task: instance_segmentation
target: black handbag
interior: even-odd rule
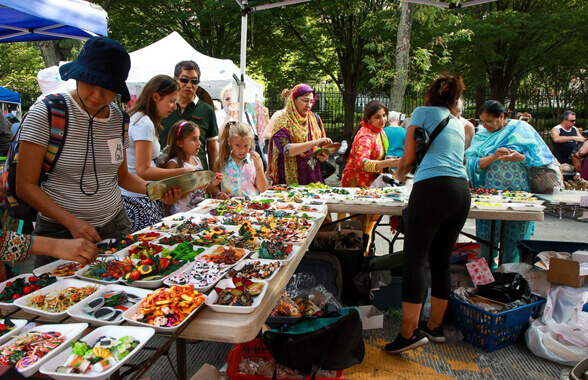
[[[318,318],[303,318],[293,325],[267,331],[263,334],[263,342],[277,363],[309,374],[314,378],[318,369],[333,370],[342,370],[362,362],[365,354],[362,325],[357,307],[341,309],[335,313]]]
[[[416,142],[416,149],[415,158],[412,164],[415,169],[422,161],[430,146],[434,140],[442,131],[447,125],[452,115],[449,115],[448,117],[442,120],[431,134],[430,137],[425,129],[421,127],[417,127],[414,131],[413,137]]]
[[[325,180],[332,175],[336,171],[336,167],[327,160],[320,162],[321,166],[321,173],[323,180]]]

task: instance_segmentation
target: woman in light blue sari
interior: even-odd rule
[[[506,119],[507,112],[502,104],[497,101],[489,100],[479,110],[480,119],[485,129],[477,133],[473,138],[470,146],[465,153],[466,161],[466,167],[472,188],[495,189],[513,191],[530,191],[530,187],[527,172],[529,167],[537,167],[554,163],[556,159],[542,139],[532,126],[521,120]],[[514,221],[508,221],[505,227],[503,263],[519,262],[519,255],[517,245],[518,240],[529,239],[534,233],[534,222]],[[490,220],[476,220],[476,235],[485,240],[490,240]],[[482,255],[488,257],[489,248],[484,246],[482,250]],[[498,231],[502,222],[496,222]],[[493,244],[498,245],[497,235]],[[492,259],[494,268],[497,263]]]

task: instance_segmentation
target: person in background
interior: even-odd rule
[[[0,156],[6,156],[10,145],[13,139],[14,135],[12,131],[12,124],[4,115],[0,113]]]
[[[406,130],[399,126],[400,113],[395,111],[390,111],[388,115],[388,125],[384,127],[384,131],[387,137],[388,141],[388,149],[386,153],[386,157],[391,158],[398,158],[402,156],[404,149],[404,142],[406,135]]]
[[[463,125],[457,120],[457,102],[464,88],[462,76],[444,75],[435,80],[428,90],[426,106],[416,108],[411,116],[403,155],[398,163],[394,178],[402,182],[406,181],[406,175],[411,171],[416,152],[415,129],[420,126],[430,135],[444,119],[449,118],[447,125],[432,143],[417,169],[414,178],[414,185],[409,199],[405,223],[404,257],[402,295],[402,328],[395,340],[385,346],[384,350],[389,353],[398,353],[424,345],[430,340],[440,343],[445,341],[442,323],[451,289],[450,257],[457,239],[469,213],[471,203],[469,186],[465,169],[463,165],[465,135]],[[427,290],[425,275],[427,261],[429,263],[431,274],[431,313],[428,321],[419,322],[419,318]]]
[[[269,164],[268,175],[274,184],[304,185],[317,182],[323,182],[320,162],[327,160],[329,155],[323,152],[316,155],[314,153],[319,147],[332,144],[332,140],[327,138],[320,117],[311,112],[312,107],[316,101],[316,92],[307,84],[298,84],[293,88],[286,105],[286,110],[275,123],[270,143],[269,154]]]
[[[532,126],[522,120],[508,119],[506,110],[500,102],[493,100],[489,100],[483,104],[479,111],[480,119],[486,130],[477,133],[472,140],[471,145],[465,153],[466,161],[466,167],[472,188],[493,189],[512,191],[524,191],[529,192],[531,188],[528,173],[529,167],[535,167],[547,165],[555,162],[555,158],[541,137]],[[534,222],[516,221],[506,221],[504,226],[505,232],[502,236],[504,240],[503,245],[503,263],[519,263],[519,256],[517,244],[519,240],[528,239],[534,234]],[[490,240],[491,230],[491,220],[476,220],[476,235],[482,239]],[[489,257],[489,249],[485,244],[481,250],[481,256]],[[502,221],[497,221],[495,229],[500,230]],[[496,266],[495,260],[491,259],[493,268]],[[500,244],[496,235],[495,246]]]
[[[384,168],[395,167],[399,158],[385,158],[389,143],[384,128],[387,122],[388,110],[386,106],[380,101],[370,101],[364,108],[364,114],[363,119],[352,137],[352,143],[348,148],[345,154],[347,158],[347,164],[343,173],[341,184],[344,187],[369,187]]]
[[[127,150],[127,161],[129,172],[136,174],[146,181],[156,181],[187,173],[194,170],[187,168],[179,168],[172,170],[156,167],[154,160],[160,155],[159,131],[161,130],[161,120],[167,117],[175,110],[177,100],[179,96],[179,86],[174,79],[166,75],[157,75],[147,82],[136,102],[130,109],[129,146]],[[131,232],[137,231],[161,221],[165,216],[165,205],[159,200],[153,201],[143,193],[137,193],[121,189],[124,208],[131,221]]]
[[[268,185],[263,166],[262,160],[258,153],[253,150],[254,146],[254,138],[252,129],[247,124],[235,122],[229,122],[225,127],[220,139],[219,160],[217,164],[217,169],[224,177],[221,182],[219,191],[221,191],[229,197],[253,197],[266,190]]]
[[[532,116],[530,113],[524,112],[518,112],[515,117],[517,120],[521,120],[526,122],[530,124],[531,120],[532,120]]]
[[[281,91],[281,96],[284,102],[284,107],[281,109],[274,112],[267,125],[262,135],[262,139],[264,140],[264,153],[268,155],[269,144],[275,124],[277,120],[286,110],[286,105],[289,98],[291,94],[291,90],[286,88]]]
[[[14,136],[16,134],[20,125],[20,121],[14,114],[10,113],[6,114],[6,117],[10,123],[12,123],[11,130]]]
[[[197,155],[200,147],[200,129],[196,124],[188,121],[179,121],[169,130],[168,139],[168,149],[166,163],[166,169],[175,171],[179,169],[194,171],[198,171],[203,170],[202,163]],[[205,188],[196,189],[186,194],[182,194],[181,199],[171,206],[171,214],[190,211],[199,205],[198,204],[208,196],[217,197],[220,199],[228,199],[222,193],[219,197],[217,186],[224,177],[218,173]]]
[[[566,164],[573,165],[571,155],[578,142],[584,143],[586,140],[581,134],[575,126],[576,120],[576,114],[572,111],[568,110],[563,112],[561,116],[562,120],[560,124],[552,128],[551,135],[553,142],[553,155],[556,157],[560,164]]]
[[[128,171],[125,151],[129,146],[129,141],[124,135],[123,111],[113,102],[119,93],[123,103],[131,99],[125,82],[130,68],[130,57],[122,45],[106,37],[93,37],[86,42],[76,61],[60,66],[59,71],[63,80],[76,79],[76,88],[63,94],[68,110],[68,124],[67,135],[55,167],[41,188],[38,182],[50,139],[49,124],[46,105],[41,101],[34,104],[23,123],[20,135],[19,158],[16,177],[17,195],[39,212],[34,232],[35,236],[72,239],[82,238],[94,243],[106,238],[113,238],[130,233],[130,222],[123,207],[120,187],[136,193],[146,193],[146,181]],[[35,256],[36,268],[54,260],[46,256]],[[179,189],[164,197],[165,203],[174,203],[179,194]]]
[[[160,133],[160,142],[163,147],[167,142],[168,132],[172,125],[181,120],[190,121],[197,124],[200,129],[200,149],[198,156],[205,170],[215,163],[218,157],[218,128],[214,109],[210,105],[199,99],[196,94],[201,78],[201,72],[199,66],[193,61],[182,61],[175,65],[174,74],[174,78],[180,86],[180,92],[176,110],[169,116],[161,121],[164,128]]]
[[[462,116],[462,114],[464,107],[463,103],[463,99],[461,96],[458,101],[457,107],[458,117],[464,128],[465,136],[465,149],[467,150],[471,143],[471,139],[472,139],[476,132],[474,125],[469,121]]]

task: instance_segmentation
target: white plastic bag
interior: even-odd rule
[[[562,364],[573,366],[588,356],[588,312],[581,311],[588,300],[588,292],[582,289],[559,286],[548,290],[546,305],[541,320],[536,320],[527,331],[525,335],[528,348],[536,355]]]
[[[532,353],[538,356],[564,365],[573,366],[588,356],[588,348],[579,347],[566,342],[553,332],[539,320],[535,320],[527,330],[525,336],[527,346]]]

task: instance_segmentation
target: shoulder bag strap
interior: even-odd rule
[[[443,130],[447,125],[451,117],[451,114],[444,119],[440,122],[433,132],[429,137],[429,142],[426,147],[424,152],[423,153],[423,157],[425,156],[429,148],[432,144],[435,139]]]

